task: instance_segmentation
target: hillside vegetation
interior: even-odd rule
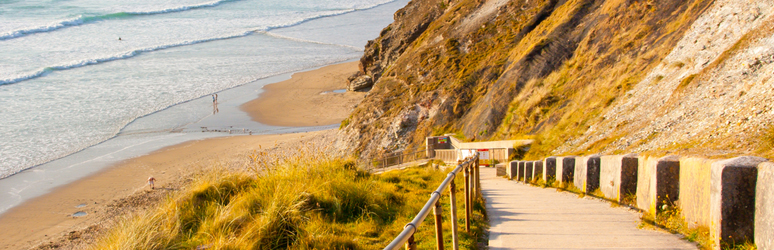
[[[258,172],[215,172],[201,176],[191,186],[169,198],[155,208],[130,217],[111,230],[93,249],[339,249],[381,249],[394,239],[413,218],[434,190],[446,176],[446,172],[429,168],[416,168],[377,175],[372,175],[356,169],[353,161],[335,160],[319,154],[320,158],[306,157],[286,160],[270,157],[273,163],[268,167],[263,166]],[[475,206],[472,233],[460,232],[460,245],[466,249],[476,249],[478,240],[483,232],[483,205],[479,203]],[[415,235],[420,249],[429,249],[435,246],[433,221],[429,216]],[[444,218],[448,229],[448,198],[444,198]],[[447,233],[445,238],[450,245],[451,236]],[[457,211],[465,211],[461,203]]]
[[[395,22],[384,29],[379,37],[369,43],[360,61],[361,75],[369,76],[375,81],[367,96],[342,126],[340,147],[354,150],[360,157],[370,157],[423,145],[425,136],[454,133],[467,140],[512,139],[534,139],[535,143],[525,157],[536,158],[554,154],[621,153],[729,155],[734,154],[753,154],[771,157],[774,138],[772,99],[774,60],[772,3],[766,1],[698,0],[675,1],[637,0],[450,0],[414,0],[395,14]]]

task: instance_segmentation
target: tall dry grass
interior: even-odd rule
[[[290,151],[257,151],[251,155],[245,171],[240,172],[213,170],[199,176],[190,186],[159,204],[157,208],[131,216],[114,228],[95,245],[94,249],[377,249],[390,242],[420,209],[432,191],[445,176],[445,172],[431,169],[415,169],[376,176],[357,169],[354,160],[336,159],[328,156],[324,147],[309,144]],[[418,237],[430,237],[425,241],[432,242],[432,230],[430,221],[421,228]],[[468,240],[464,245],[474,247],[481,230],[474,234],[462,237]],[[478,217],[482,218],[483,205],[479,205]]]

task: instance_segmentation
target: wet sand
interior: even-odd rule
[[[298,127],[336,124],[348,117],[351,111],[364,97],[366,93],[362,92],[352,92],[336,93],[346,89],[347,78],[358,70],[358,62],[349,62],[322,67],[317,70],[296,73],[288,80],[264,86],[264,92],[260,94],[260,97],[241,106],[242,110],[248,113],[254,121],[269,125]]]
[[[184,187],[185,182],[194,174],[215,166],[239,168],[245,164],[248,155],[256,149],[270,147],[291,148],[310,141],[325,142],[334,140],[336,130],[289,134],[237,136],[193,141],[162,149],[148,155],[134,158],[105,169],[95,174],[66,185],[11,209],[0,215],[0,249],[26,249],[37,246],[42,248],[57,246],[64,249],[79,248],[87,244],[123,215],[150,207],[169,194]],[[337,123],[347,117],[353,108],[363,97],[365,93],[330,93],[326,92],[345,88],[347,77],[358,68],[355,62],[324,67],[320,69],[293,74],[293,79],[265,86],[266,90],[258,99],[241,106],[257,121],[272,125],[295,126],[311,126]],[[157,178],[155,190],[147,186],[147,179],[151,176]],[[85,216],[72,216],[77,213]]]

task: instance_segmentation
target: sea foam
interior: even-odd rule
[[[124,18],[135,16],[154,15],[179,12],[204,8],[215,7],[224,3],[237,1],[239,0],[221,0],[194,5],[187,5],[157,10],[120,12],[94,16],[89,16],[79,15],[78,17],[54,22],[48,25],[18,29],[0,34],[0,40],[5,40],[17,38],[33,34],[55,31],[64,28],[76,26],[109,19]]]
[[[305,39],[301,39],[270,33],[271,30],[296,26],[311,21],[323,18],[342,15],[361,10],[371,9],[389,3],[396,1],[391,0],[380,3],[365,6],[361,8],[355,8],[333,11],[328,11],[298,20],[292,20],[286,23],[270,26],[242,32],[238,34],[194,40],[135,49],[105,57],[95,58],[90,58],[68,63],[58,65],[48,66],[32,72],[19,74],[5,78],[0,78],[0,85],[12,84],[45,76],[54,71],[67,70],[107,62],[131,58],[143,53],[213,41],[243,37],[251,34],[257,32],[274,37],[289,40],[300,42],[324,45],[328,45],[346,47],[358,51],[362,51],[362,49],[357,47],[346,45],[327,43]],[[128,12],[134,15],[149,15],[183,11],[191,9],[216,6],[222,3],[237,0],[223,0],[205,4],[186,6],[155,11],[141,12]],[[78,19],[62,23],[84,23],[84,21],[90,19]],[[1,35],[0,40],[3,40]]]
[[[0,79],[0,85],[12,84],[44,76],[53,71],[68,70],[101,63],[131,58],[143,53],[184,46],[196,44],[213,41],[229,39],[246,36],[252,34],[254,31],[247,31],[242,33],[228,36],[216,37],[198,40],[186,41],[137,49],[105,57],[86,59],[60,65],[46,67],[28,74],[24,74],[4,79]]]

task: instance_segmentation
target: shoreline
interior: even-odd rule
[[[59,246],[72,246],[87,243],[122,215],[150,207],[168,194],[181,188],[190,176],[214,165],[222,166],[237,165],[247,159],[246,155],[262,147],[290,147],[313,140],[331,140],[335,135],[336,129],[286,134],[251,135],[231,136],[191,140],[162,148],[147,154],[127,159],[98,170],[84,177],[54,188],[50,192],[28,199],[0,214],[0,231],[4,237],[0,241],[0,249],[24,249],[38,245]],[[297,111],[309,107],[316,107],[275,124],[293,124],[297,127],[317,126],[332,121],[339,122],[348,116],[354,105],[362,99],[363,93],[350,93],[320,94],[322,92],[346,88],[346,81],[335,81],[336,77],[327,77],[332,75],[349,76],[351,68],[357,69],[357,62],[344,62],[294,73],[288,80],[267,84],[272,86],[269,94],[252,95],[252,100],[240,105],[235,105],[234,109],[252,108],[256,105],[283,105],[278,108],[268,108],[277,111],[292,109]],[[147,187],[146,179],[150,176],[155,176],[158,189],[152,190]],[[288,91],[290,87],[300,87],[303,91]],[[348,106],[341,106],[342,100],[347,100]],[[85,216],[72,216],[85,211]]]
[[[175,105],[139,118],[127,125],[114,137],[55,160],[29,168],[0,180],[0,190],[8,190],[0,193],[0,215],[9,209],[26,201],[45,194],[60,187],[91,175],[125,160],[149,154],[160,149],[189,141],[230,136],[236,134],[272,134],[306,132],[329,129],[339,126],[293,127],[281,127],[265,125],[251,120],[249,116],[237,107],[256,98],[256,93],[261,93],[265,85],[290,79],[292,72],[256,80],[240,86],[217,92],[221,98],[220,111],[216,114],[212,113],[213,105],[209,96],[205,96]],[[308,71],[318,69],[317,67],[303,70]]]

